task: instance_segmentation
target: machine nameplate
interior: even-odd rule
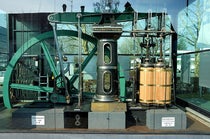
[[[161,122],[162,122],[161,125],[163,127],[175,127],[175,117],[162,117]]]
[[[32,115],[31,118],[32,125],[45,125],[45,116],[38,116]]]

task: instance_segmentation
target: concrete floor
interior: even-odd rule
[[[15,123],[15,122],[19,122],[12,119],[12,113],[17,109],[10,109],[12,110],[6,109],[5,109],[0,112],[0,132],[4,133],[5,132],[33,132],[39,132],[44,133],[55,132],[55,131],[59,133],[59,132],[74,133],[79,133],[86,134],[97,133],[116,134],[122,133],[129,134],[149,134],[147,133],[156,134],[189,134],[189,135],[193,134],[210,135],[210,127],[209,127],[204,124],[197,118],[196,119],[192,116],[189,114],[187,114],[187,128],[183,130],[160,130],[148,129],[148,127],[143,124],[133,125],[127,125],[126,129],[105,130],[99,129],[95,129],[75,128],[32,128],[28,129],[23,128],[24,126],[16,124]],[[23,125],[25,124],[23,123],[22,123]]]
[[[113,130],[109,129],[110,130],[98,129],[75,128],[32,128],[28,129],[19,127],[24,127],[24,123],[20,124],[14,124],[20,122],[12,119],[12,113],[18,109],[5,109],[0,111],[0,139],[13,139],[11,138],[20,139],[53,139],[51,138],[73,139],[77,138],[82,139],[118,139],[116,138],[125,139],[180,139],[196,139],[200,138],[205,139],[209,139],[210,135],[210,127],[209,127],[202,123],[202,120],[187,113],[187,128],[183,130],[152,130],[145,126],[145,121],[140,124],[133,124],[127,125],[126,129],[117,129]]]

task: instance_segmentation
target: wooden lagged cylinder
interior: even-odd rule
[[[155,71],[153,67],[141,67],[140,70],[140,88],[139,86],[140,90],[139,93],[140,93],[139,97],[139,101],[144,104],[150,104],[154,102],[154,98],[155,84],[155,79],[154,81],[155,75]]]
[[[155,67],[141,67],[140,70],[140,75],[139,97],[139,102],[143,104],[163,105],[170,104],[171,102],[171,95],[172,77],[172,72],[171,68]]]
[[[155,69],[155,84],[156,84],[155,88],[155,92],[154,96],[155,100],[155,104],[163,105],[166,104],[170,104],[171,102],[171,93],[172,77],[172,72],[171,68],[167,68],[157,67]]]

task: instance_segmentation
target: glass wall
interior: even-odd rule
[[[0,103],[1,107],[3,106],[3,102],[2,100],[3,96],[2,91],[3,93],[2,89],[4,78],[6,67],[9,59],[8,54],[8,52],[9,48],[8,50],[7,31],[7,14],[4,12],[0,10]]]
[[[210,103],[209,80],[209,67],[208,57],[210,49],[210,45],[208,37],[209,29],[209,13],[210,5],[209,1],[205,0],[204,1],[200,0],[194,1],[189,1],[189,5],[185,8],[180,11],[178,15],[178,41],[177,50],[178,54],[177,61],[177,99],[180,103],[184,101],[191,107],[199,111],[200,110],[209,115],[210,109]]]
[[[6,22],[7,18],[7,14],[4,12],[0,10],[0,69],[1,73],[0,77],[2,77],[6,67],[8,59],[8,49],[7,34],[7,26]],[[2,85],[2,81],[0,81],[1,83]]]
[[[208,134],[210,130],[207,126],[187,116],[185,120],[185,111],[176,108],[181,106],[184,110],[189,107],[208,116],[210,112],[210,75],[208,71],[210,70],[210,42],[208,38],[210,26],[210,2],[206,0],[133,0],[128,1],[126,0],[99,0],[89,1],[79,0],[75,1],[71,0],[53,1],[50,0],[38,1],[21,0],[13,2],[2,1],[0,9],[4,11],[4,16],[0,16],[0,72],[3,71],[0,75],[0,100],[1,104],[0,113],[0,132],[6,129],[14,131],[47,132],[56,130],[61,131],[69,131],[81,129],[85,132],[89,129],[95,132],[99,130],[90,127],[98,127],[105,129],[105,126],[120,127],[114,130],[119,134],[122,128],[131,133],[153,133],[160,130],[155,128],[156,124],[161,127],[161,133],[173,133],[203,133]],[[110,79],[112,75],[108,72],[103,75],[107,78],[100,77],[105,84],[119,83],[118,98],[115,103],[107,104],[107,102],[95,103],[94,96],[96,92],[97,64],[97,40],[93,35],[92,26],[96,21],[102,23],[108,28],[106,22],[107,18],[101,19],[98,15],[101,11],[110,12],[114,12],[115,16],[110,16],[111,13],[105,14],[111,21],[116,17],[122,27],[122,34],[118,41],[118,66],[112,66],[108,67],[118,71],[118,79],[112,82]],[[145,99],[151,99],[146,97],[148,90],[152,95],[154,89],[163,91],[169,92],[167,103],[163,100],[155,105],[148,103],[140,102],[140,87],[145,87]],[[151,78],[146,78],[148,70],[153,76],[148,77],[156,78],[155,81],[161,83],[157,85],[152,83],[144,85],[139,83],[140,73],[140,66],[145,61],[145,82]],[[104,52],[105,64],[110,63],[113,59],[109,45],[103,46],[110,51]],[[53,18],[48,17],[54,13],[58,13],[58,20],[62,19],[73,21],[70,23],[62,23],[58,21],[50,23]],[[161,120],[150,124],[150,120],[154,120],[154,116],[159,116],[157,110],[162,110],[167,113]],[[92,106],[99,111],[106,109],[103,115],[92,113]],[[104,86],[103,89],[112,94],[109,86]],[[152,102],[155,95],[164,100],[164,95],[159,96],[156,94],[151,96]],[[88,24],[82,19],[90,16],[91,20],[87,20]],[[85,7],[85,13],[79,7],[84,5]],[[124,14],[123,19],[118,18],[119,14]],[[99,123],[101,119],[106,120],[103,124]],[[194,123],[199,124],[202,128],[194,126]],[[118,115],[112,111],[123,112]],[[175,120],[177,115],[182,117]],[[162,85],[162,81],[169,84]],[[107,69],[106,65],[100,68]],[[91,16],[86,12],[92,12]],[[80,17],[80,13],[86,15]],[[121,20],[129,20],[122,23]],[[167,115],[172,110],[172,114]],[[153,74],[156,71],[158,75]],[[78,33],[82,30],[82,34]],[[167,81],[167,76],[170,76]],[[135,67],[137,71],[133,70]],[[178,121],[182,123],[177,124]]]

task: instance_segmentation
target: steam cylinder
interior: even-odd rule
[[[140,87],[139,96],[139,101],[143,104],[152,104],[154,101],[155,83],[155,79],[154,81],[155,75],[155,71],[153,67],[141,67],[140,70],[140,84],[139,89]]]
[[[156,90],[155,97],[155,103],[159,105],[170,104],[171,102],[171,93],[172,77],[172,72],[171,68],[156,67],[155,70],[156,75],[155,78],[156,87],[155,90]]]
[[[155,64],[158,66],[154,67],[141,67],[140,70],[140,75],[139,98],[139,102],[143,104],[166,105],[171,103],[171,94],[172,76],[172,72],[171,68],[165,68],[162,66],[157,65],[159,64]]]
[[[97,71],[97,86],[96,91],[95,100],[102,101],[114,101],[117,99],[118,91],[118,78],[117,63],[118,59],[117,52],[117,41],[112,39],[101,39],[98,41],[97,48],[98,52]]]
[[[117,47],[117,38],[118,40],[122,33],[122,26],[114,23],[112,24],[104,24],[94,25],[93,28],[93,35],[98,39],[97,48],[98,57],[97,58],[97,84],[96,93],[93,100],[107,102],[116,101],[118,98],[118,70],[117,66],[118,62]],[[103,21],[110,19],[112,19],[112,18],[109,14],[107,15],[103,15]]]

